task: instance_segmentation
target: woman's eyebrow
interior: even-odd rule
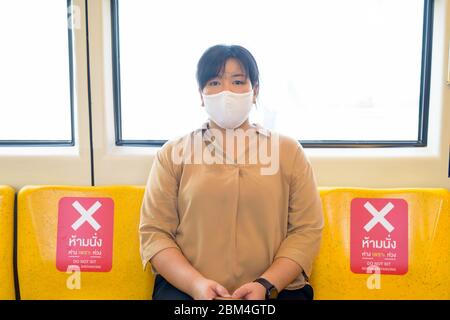
[[[247,76],[243,73],[232,73],[231,72],[231,77],[245,77]],[[217,78],[223,78],[224,74],[225,76],[229,74],[230,74],[230,73],[225,72],[221,74],[216,77]]]

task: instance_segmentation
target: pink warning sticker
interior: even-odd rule
[[[354,198],[351,203],[350,240],[350,259],[351,271],[355,273],[372,273],[372,272],[384,274],[406,274],[408,271],[408,203],[403,199],[371,198]]]
[[[114,204],[111,198],[69,197],[60,198],[59,204],[58,217],[57,244],[56,257],[56,266],[59,271],[66,271],[74,266],[78,266],[80,271],[101,272],[107,272],[111,270],[112,266],[113,229],[114,215]]]

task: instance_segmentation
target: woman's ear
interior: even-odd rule
[[[258,84],[254,87],[253,91],[254,91],[253,99],[253,103],[257,104],[256,103],[256,99],[258,95],[259,91],[259,84]]]
[[[204,107],[204,103],[202,94],[202,90],[200,89],[199,88],[199,92],[201,100],[201,106]]]

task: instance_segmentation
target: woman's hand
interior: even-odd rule
[[[232,295],[232,298],[238,299],[251,300],[265,300],[266,290],[264,286],[259,283],[255,282],[251,282],[243,285],[237,289],[236,289]]]
[[[204,278],[197,281],[193,284],[193,288],[191,296],[196,300],[211,300],[217,297],[230,297],[228,290],[217,282],[206,278]]]

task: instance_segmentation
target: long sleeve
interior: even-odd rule
[[[303,150],[302,146],[299,143],[294,158],[289,190],[288,225],[287,236],[281,244],[274,258],[287,257],[298,263],[309,278],[312,270],[312,264],[319,251],[322,234],[323,224],[323,214],[321,201],[312,167]]]
[[[172,247],[180,249],[175,240],[175,234],[179,223],[179,219],[177,209],[177,203],[178,183],[171,165],[164,148],[157,152],[147,182],[141,208],[140,217],[139,233],[140,239],[140,253],[144,269],[151,258],[161,250]]]

